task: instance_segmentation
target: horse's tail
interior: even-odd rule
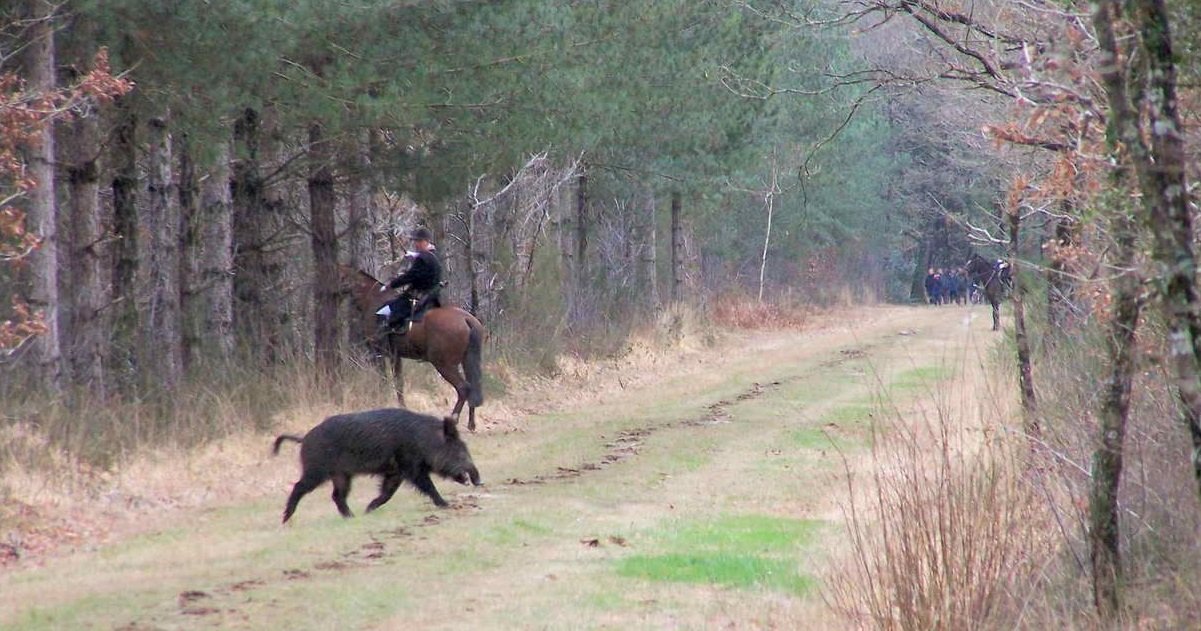
[[[478,407],[484,403],[482,364],[482,346],[487,331],[475,316],[468,315],[467,322],[470,329],[467,352],[463,361],[464,372],[470,388],[468,403],[473,407]]]
[[[273,449],[272,451],[273,455],[278,455],[282,443],[286,440],[290,440],[301,444],[304,440],[299,436],[288,434],[284,434],[277,437],[274,443]]]

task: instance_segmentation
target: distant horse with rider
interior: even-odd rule
[[[977,253],[973,253],[964,267],[984,299],[988,301],[992,309],[993,326],[991,330],[997,331],[1000,327],[1000,304],[1006,293],[1013,288],[1012,267],[1008,262],[1002,260],[990,261]]]
[[[397,297],[398,292],[389,289],[372,275],[348,265],[338,265],[341,290],[350,297],[355,313],[355,319],[353,323],[372,356],[381,360],[376,363],[383,370],[383,357],[390,361],[398,403],[404,407],[402,359],[411,359],[429,362],[442,377],[455,388],[457,398],[452,413],[457,418],[466,404],[469,411],[468,429],[475,431],[475,408],[483,404],[482,371],[482,345],[487,333],[482,323],[468,311],[454,306],[440,306],[429,309],[404,332],[380,330],[377,312]]]

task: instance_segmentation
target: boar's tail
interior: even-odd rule
[[[286,440],[290,440],[299,443],[301,443],[303,439],[299,436],[288,434],[284,434],[277,437],[274,443],[272,454],[277,456],[278,454],[282,443]]]
[[[486,331],[481,323],[474,318],[469,318],[468,322],[470,329],[467,352],[463,362],[464,372],[470,388],[468,402],[471,407],[478,407],[484,402],[482,364],[482,346]]]

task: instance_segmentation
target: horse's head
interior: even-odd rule
[[[381,304],[392,297],[391,292],[381,292],[382,283],[370,274],[352,266],[338,264],[338,282],[339,292],[343,295],[349,295],[356,303],[360,303],[363,308],[371,308],[377,303]]]
[[[964,269],[970,274],[974,276],[980,276],[990,274],[993,269],[993,264],[977,253],[973,253],[964,265]]]

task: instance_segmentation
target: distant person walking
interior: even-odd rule
[[[943,278],[945,301],[950,304],[959,304],[960,300],[960,278],[957,270],[952,269],[947,271]]]
[[[925,288],[929,304],[936,305],[940,304],[942,289],[942,284],[940,272],[934,268],[929,268],[925,281]]]

